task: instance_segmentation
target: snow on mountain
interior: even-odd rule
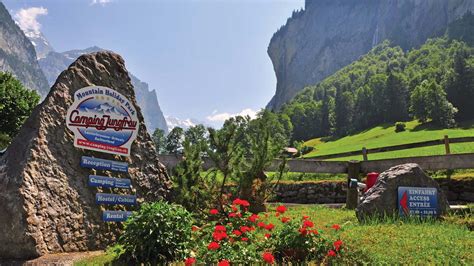
[[[166,121],[168,126],[168,130],[170,131],[175,127],[180,127],[184,129],[185,130],[189,128],[197,125],[202,124],[207,127],[208,125],[205,123],[201,121],[199,121],[195,119],[190,118],[182,119],[175,117],[169,116],[165,116]]]

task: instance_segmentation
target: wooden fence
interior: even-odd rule
[[[319,173],[349,173],[348,169],[350,164],[359,164],[359,173],[377,172],[381,172],[393,166],[406,163],[418,163],[422,169],[429,170],[458,169],[467,169],[474,168],[474,153],[458,154],[414,157],[366,161],[324,161],[312,159],[288,159],[288,164],[290,172]],[[172,168],[178,164],[182,159],[182,155],[159,155],[159,160],[168,168]],[[209,158],[204,158],[203,168],[206,170],[214,166],[213,162]],[[276,159],[267,170],[272,171],[277,170],[281,160]]]
[[[423,147],[440,145],[444,144],[446,154],[450,154],[450,143],[457,143],[474,142],[474,137],[466,137],[450,138],[446,135],[443,139],[439,139],[420,142],[404,144],[382,147],[368,149],[364,147],[360,150],[351,151],[334,154],[322,155],[311,157],[311,159],[320,159],[318,160],[337,158],[358,155],[362,155],[364,161],[368,161],[368,154],[383,152],[394,151],[408,149]]]
[[[350,179],[354,178],[359,180],[360,173],[377,172],[382,172],[394,166],[406,163],[417,163],[422,169],[427,170],[460,169],[467,169],[474,168],[474,152],[467,154],[452,154],[433,156],[414,157],[367,161],[324,161],[312,159],[290,159],[287,161],[290,172],[319,173],[331,173],[335,174],[346,173],[348,177],[348,184]],[[169,169],[177,165],[183,158],[179,155],[159,155],[159,160]],[[356,188],[348,188],[347,192],[346,207],[350,209],[356,208],[358,200],[358,194]],[[203,167],[206,170],[214,166],[213,162],[209,158],[204,158]],[[281,161],[276,159],[267,170],[272,171],[277,170]]]

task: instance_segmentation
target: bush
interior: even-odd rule
[[[395,132],[402,132],[406,130],[406,126],[405,123],[401,122],[397,122],[395,125]]]
[[[236,198],[231,205],[224,205],[222,209],[210,209],[209,214],[210,222],[199,228],[193,226],[193,238],[194,242],[192,256],[185,260],[186,265],[205,265],[216,264],[223,265],[256,264],[292,261],[303,261],[314,260],[327,263],[343,252],[344,248],[339,236],[340,226],[336,224],[326,231],[321,230],[315,226],[308,216],[293,220],[285,215],[287,208],[282,205],[277,207],[273,213],[267,213],[253,214],[248,211],[251,205],[248,201]]]
[[[134,213],[125,224],[125,229],[123,234],[118,241],[123,247],[123,253],[121,257],[128,261],[142,262],[155,264],[181,260],[187,256],[191,239],[191,229],[193,221],[190,213],[181,206],[160,201],[148,204],[143,204],[138,212]]]

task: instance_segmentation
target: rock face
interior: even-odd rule
[[[432,0],[428,1],[420,0],[389,0],[385,1],[367,0],[348,1],[344,0],[306,0],[305,10],[294,12],[285,25],[276,32],[272,38],[268,48],[268,53],[272,61],[277,80],[276,93],[266,108],[278,110],[282,105],[290,100],[301,90],[306,86],[313,85],[347,65],[366,53],[374,46],[387,39],[405,49],[415,47],[424,43],[427,38],[442,35],[449,22],[459,18],[469,10],[474,11],[474,0]]]
[[[149,86],[147,83],[143,82],[133,75],[130,74],[131,81],[135,91],[138,104],[142,107],[142,112],[145,118],[145,123],[149,132],[153,133],[156,128],[162,129],[165,133],[168,133],[168,127],[165,118],[159,105],[155,90],[149,90]],[[64,70],[75,60],[80,56],[84,54],[101,51],[105,51],[106,50],[96,46],[81,50],[73,50],[60,53],[52,51],[48,53],[45,57],[39,59],[39,63],[51,86],[52,86],[60,73]]]
[[[20,80],[27,88],[37,90],[43,99],[47,94],[49,87],[47,81],[42,71],[37,62],[35,48],[21,29],[15,23],[2,2],[0,5],[0,71],[5,72],[10,72]]]
[[[143,116],[140,111],[123,59],[119,55],[109,52],[100,52],[81,56],[66,71],[62,72],[46,98],[32,113],[4,155],[0,157],[0,258],[21,258],[34,257],[48,253],[81,251],[100,249],[116,240],[122,226],[121,224],[102,222],[102,207],[95,203],[95,192],[137,194],[138,202],[159,200],[167,196],[171,185],[165,168],[158,160],[151,138],[145,129]],[[129,99],[137,109],[140,126],[137,138],[133,144],[130,157],[124,157],[78,149],[73,146],[73,134],[66,128],[65,117],[68,107],[72,104],[74,91],[89,85],[106,86],[114,89]],[[80,168],[80,159],[82,155],[129,162],[129,174],[122,174]],[[88,187],[87,180],[88,174],[97,174],[131,178],[133,187],[132,191]],[[124,207],[106,207],[110,210],[114,209],[119,210]]]
[[[361,202],[357,208],[356,213],[359,220],[363,220],[368,217],[380,217],[385,214],[390,215],[398,213],[397,203],[398,195],[398,187],[402,186],[409,187],[432,187],[438,189],[438,206],[440,214],[445,214],[449,209],[449,205],[446,197],[444,193],[437,182],[425,174],[421,168],[416,164],[411,163],[409,164],[404,164],[392,167],[379,175],[378,179],[374,186],[367,191],[363,196]]]

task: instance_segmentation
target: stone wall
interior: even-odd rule
[[[302,182],[280,183],[275,190],[276,194],[272,200],[276,202],[293,203],[315,203],[319,204],[326,203],[345,203],[346,199],[346,181],[304,181]],[[447,197],[450,204],[474,202],[474,179],[464,179],[460,180],[454,179],[435,179],[440,185]]]
[[[346,196],[346,182],[342,181],[330,182],[332,181],[325,181],[319,182],[317,181],[300,182],[284,183],[279,184],[275,190],[276,194],[273,200],[278,202],[291,203],[341,203],[345,202]]]

